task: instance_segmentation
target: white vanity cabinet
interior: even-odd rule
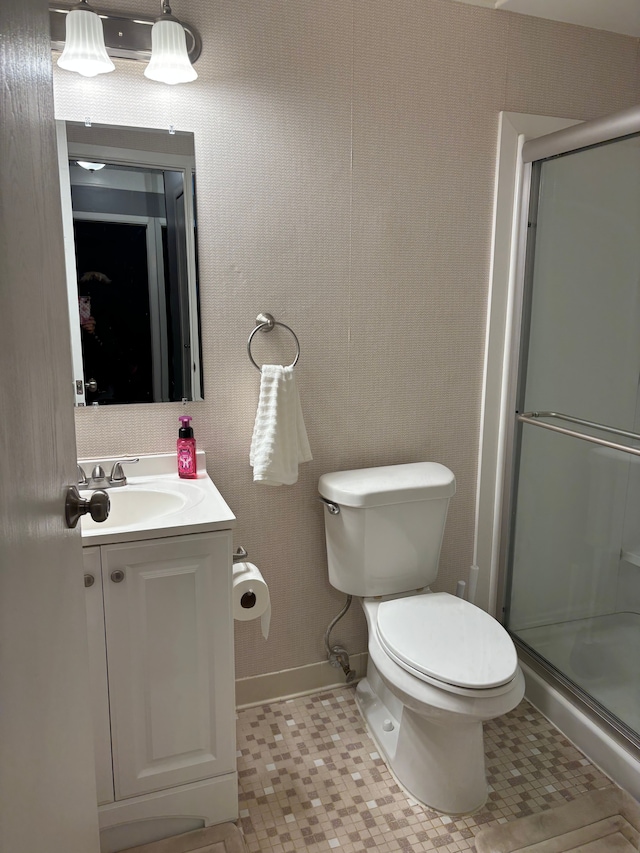
[[[232,606],[231,602],[232,530],[218,531],[84,547],[84,562],[99,809],[101,828],[134,821],[177,815],[203,819],[207,825],[237,818],[237,797]]]

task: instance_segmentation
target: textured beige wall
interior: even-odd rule
[[[315,500],[317,478],[324,471],[425,459],[439,460],[454,470],[459,488],[450,510],[437,589],[453,591],[457,579],[466,577],[472,557],[475,485],[498,115],[500,109],[587,119],[637,103],[640,86],[638,43],[634,39],[441,0],[174,0],[173,11],[200,29],[204,45],[196,83],[172,89],[144,79],[142,63],[117,62],[117,72],[89,81],[61,72],[56,74],[57,115],[62,118],[190,130],[196,134],[203,339],[206,402],[189,406],[199,446],[207,451],[209,472],[238,517],[236,544],[244,544],[270,584],[273,601],[272,631],[265,644],[257,623],[244,623],[236,629],[237,676],[243,677],[323,660],[323,632],[343,600],[327,583],[321,506]],[[294,487],[271,488],[252,484],[248,453],[260,379],[244,351],[256,314],[264,309],[296,330],[303,352],[296,372],[314,460],[303,467]],[[77,411],[78,455],[109,455],[172,450],[181,406],[164,404]],[[334,632],[354,653],[366,648],[363,619],[357,607]],[[256,357],[291,361],[292,346],[284,333],[259,342]],[[156,2],[138,2],[138,14],[156,12]],[[127,5],[107,0],[102,7],[120,9]]]

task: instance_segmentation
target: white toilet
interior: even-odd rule
[[[436,578],[449,500],[455,494],[455,477],[449,469],[439,463],[423,462],[324,474],[319,481],[319,491],[324,501],[329,580],[336,589],[361,598],[369,630],[367,677],[359,682],[356,694],[359,707],[387,764],[405,789],[430,808],[450,814],[466,814],[481,807],[487,798],[482,724],[515,708],[524,696],[524,680],[510,636],[494,618],[465,600],[446,593],[433,593],[427,588]]]

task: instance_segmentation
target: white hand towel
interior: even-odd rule
[[[254,472],[254,481],[270,485],[293,484],[298,480],[298,464],[313,460],[304,423],[300,401],[295,382],[292,366],[263,365],[261,371],[261,386],[250,451],[250,462]]]

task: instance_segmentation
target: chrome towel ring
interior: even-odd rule
[[[297,350],[295,358],[290,367],[295,367],[300,357],[300,346],[299,341],[295,333],[290,327],[283,323],[276,321],[271,314],[263,312],[256,317],[256,321],[257,325],[250,334],[247,343],[247,350],[248,356],[252,364],[261,372],[261,367],[257,364],[252,355],[251,350],[251,343],[257,331],[266,332],[272,331],[275,326],[279,326],[287,330],[293,337],[295,341]]]

